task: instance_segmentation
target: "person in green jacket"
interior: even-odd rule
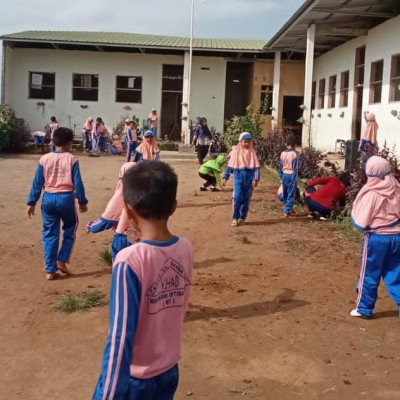
[[[209,186],[211,186],[211,191],[220,191],[216,186],[220,186],[220,182],[221,180],[220,175],[222,172],[222,167],[226,160],[225,156],[219,155],[216,159],[208,161],[202,165],[199,170],[199,176],[206,181],[200,188],[200,191],[207,191]]]

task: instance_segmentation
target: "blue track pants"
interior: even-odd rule
[[[119,251],[125,248],[131,246],[129,245],[133,244],[128,241],[128,236],[120,233],[115,233],[111,244],[112,259],[113,263]]]
[[[373,315],[373,311],[377,297],[378,286],[382,277],[390,295],[400,309],[400,234],[383,235],[379,234],[365,234],[361,254],[361,268],[357,286],[358,295],[357,302],[357,309],[360,313],[369,317]]]
[[[53,273],[57,271],[57,260],[69,262],[75,239],[75,235],[78,224],[78,219],[75,206],[75,196],[73,192],[63,193],[49,193],[45,192],[43,198],[41,207],[43,222],[43,233],[42,233],[46,273]],[[61,247],[59,250],[60,226],[63,221],[63,238]]]
[[[233,203],[233,219],[240,219],[245,220],[247,216],[250,202],[252,194],[252,184],[254,176],[254,171],[240,170],[236,170],[234,173],[234,180]]]
[[[294,199],[296,192],[296,188],[297,178],[296,174],[287,174],[283,173],[282,176],[283,195],[284,209],[284,213],[288,213],[292,210],[294,201]]]
[[[137,147],[137,141],[132,142],[128,143],[126,151],[127,153],[127,160],[125,161],[130,162],[131,160],[132,153],[133,154],[135,154],[135,151]]]
[[[107,138],[103,136],[100,136],[99,139],[99,147],[101,152],[105,152],[106,150]]]

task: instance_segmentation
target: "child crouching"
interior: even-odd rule
[[[203,164],[201,166],[199,170],[199,176],[206,181],[200,188],[200,191],[207,191],[208,186],[211,186],[211,191],[218,191],[220,190],[216,187],[220,185],[221,180],[220,176],[222,171],[222,167],[226,160],[223,155],[219,155],[216,159],[210,160]]]

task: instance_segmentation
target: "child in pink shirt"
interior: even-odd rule
[[[66,265],[70,259],[75,240],[78,221],[76,211],[75,198],[79,199],[79,212],[86,212],[88,202],[85,196],[85,191],[81,177],[77,158],[69,152],[73,139],[73,132],[67,128],[57,128],[53,135],[53,140],[55,151],[42,156],[39,162],[27,203],[27,213],[30,218],[34,215],[35,207],[43,188],[44,191],[41,210],[43,219],[43,242],[46,278],[50,280],[56,279],[57,269],[64,273],[69,273]],[[59,250],[60,222],[63,221],[63,239],[61,248]]]
[[[110,297],[110,323],[108,337],[104,352],[101,374],[92,399],[98,400],[147,399],[158,400],[172,400],[178,384],[178,368],[177,363],[180,358],[183,321],[188,300],[192,277],[193,259],[192,248],[188,239],[172,235],[168,228],[168,219],[176,209],[177,176],[169,165],[161,162],[143,161],[129,168],[125,173],[123,179],[123,195],[127,214],[132,226],[143,234],[141,242],[120,251],[114,261]]]

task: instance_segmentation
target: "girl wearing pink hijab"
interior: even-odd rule
[[[83,149],[84,153],[86,151],[90,151],[90,143],[91,133],[93,129],[93,118],[89,116],[86,120],[82,128]]]
[[[245,222],[253,189],[256,187],[260,178],[260,165],[255,150],[253,149],[252,138],[251,134],[247,132],[243,132],[239,137],[239,141],[238,145],[232,148],[228,164],[225,171],[222,182],[222,186],[225,186],[227,181],[233,172],[234,178],[233,205],[233,218],[231,226],[235,227]]]
[[[377,139],[377,135],[378,125],[375,118],[375,114],[371,112],[365,111],[364,113],[365,123],[362,130],[361,134],[361,138],[359,148],[359,150],[364,151],[365,146],[376,147],[378,146]]]
[[[382,276],[389,293],[400,309],[400,184],[391,173],[389,161],[377,156],[371,156],[366,163],[366,172],[368,180],[357,196],[353,206],[352,215],[352,223],[358,229],[364,232],[363,246],[361,252],[361,267],[357,287],[358,296],[356,308],[349,312],[351,316],[368,318],[372,317],[377,295],[378,287]]]
[[[135,156],[133,161],[136,162],[144,160],[150,160],[148,161],[154,160],[159,161],[159,155],[160,151],[156,143],[153,131],[149,130],[144,133],[144,139],[142,143],[138,146],[135,152]]]

